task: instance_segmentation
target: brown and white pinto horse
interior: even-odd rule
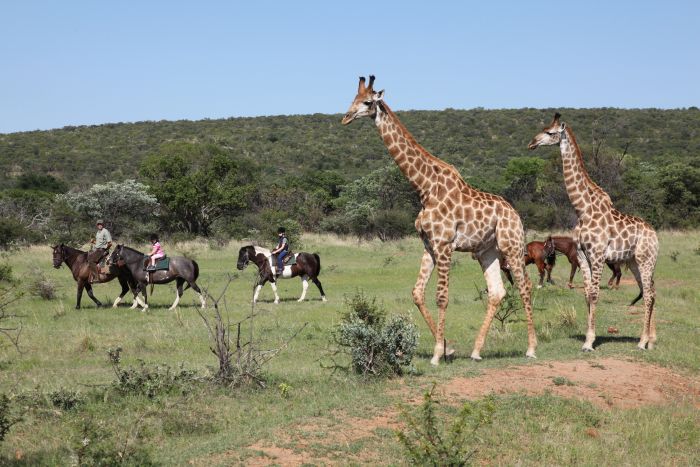
[[[568,285],[569,288],[573,288],[573,278],[579,266],[576,243],[573,238],[565,236],[553,236],[549,235],[545,241],[545,245],[550,245],[554,250],[562,253],[568,260],[571,266],[571,270]],[[606,262],[607,266],[611,269],[612,275],[608,282],[608,288],[619,288],[619,285],[622,273],[621,268],[619,263],[614,263]],[[643,297],[643,293],[641,289],[639,295],[631,302],[630,306],[633,305]]]
[[[319,255],[302,252],[293,255],[297,262],[292,265],[285,265],[283,272],[281,276],[276,276],[274,273],[275,268],[272,263],[272,256],[270,250],[257,246],[250,245],[242,247],[239,251],[239,255],[237,263],[237,269],[242,270],[251,262],[257,266],[260,277],[254,292],[253,303],[257,302],[260,290],[266,282],[270,282],[272,288],[275,296],[275,304],[279,304],[279,297],[277,293],[276,279],[279,278],[287,279],[299,276],[302,278],[302,294],[298,302],[304,301],[306,295],[309,278],[317,286],[320,292],[322,301],[327,301],[321,282],[317,279],[321,268]]]

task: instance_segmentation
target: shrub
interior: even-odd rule
[[[45,300],[54,300],[57,296],[57,287],[54,281],[48,278],[43,271],[38,268],[32,268],[30,275],[32,279],[29,284],[29,292],[31,295],[39,297]]]
[[[12,408],[10,403],[10,399],[4,394],[0,394],[0,441],[3,441],[5,436],[9,431],[12,426],[19,421],[17,418],[15,418],[12,412]]]
[[[71,465],[80,466],[110,466],[115,465],[138,466],[148,466],[157,465],[153,459],[149,450],[144,447],[141,441],[138,423],[130,428],[127,433],[121,435],[115,434],[113,427],[108,426],[105,422],[88,417],[78,420],[77,435],[74,440],[72,451],[73,457]]]
[[[438,417],[436,413],[439,402],[434,399],[435,385],[431,390],[425,393],[423,404],[412,413],[405,409],[402,414],[406,422],[406,429],[395,432],[399,441],[403,447],[411,465],[432,466],[461,466],[468,465],[476,450],[472,443],[480,438],[474,436],[480,426],[490,423],[495,409],[495,404],[493,398],[487,398],[479,402],[468,402],[464,403],[452,423],[447,422],[442,414]]]
[[[15,280],[12,269],[11,265],[7,263],[0,263],[0,282],[6,282],[4,283],[14,284]]]
[[[121,368],[121,348],[108,350],[108,356],[118,379],[112,385],[115,390],[122,395],[141,395],[152,399],[159,395],[170,393],[177,390],[183,393],[189,392],[189,385],[195,380],[195,372],[182,369],[174,370],[167,365],[148,366],[142,361],[138,360],[138,366],[125,368]]]
[[[409,317],[402,315],[393,315],[387,318],[386,311],[376,303],[376,298],[369,298],[359,291],[353,296],[346,300],[346,305],[349,310],[343,317],[334,334],[335,343],[340,346],[342,351],[350,355],[353,371],[363,375],[379,375],[402,374],[404,368],[410,366],[418,341],[418,332],[416,326]]]
[[[54,407],[65,411],[71,410],[84,402],[84,398],[78,391],[74,391],[62,388],[52,392],[48,395],[51,402]]]

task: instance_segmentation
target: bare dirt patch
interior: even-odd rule
[[[632,408],[648,405],[658,405],[673,401],[686,400],[700,408],[700,381],[679,375],[668,369],[639,362],[611,359],[552,362],[536,365],[487,370],[482,375],[471,378],[456,378],[441,387],[445,395],[452,399],[472,399],[491,394],[524,393],[530,395],[537,395],[548,391],[557,396],[585,400],[604,408]]]
[[[700,408],[700,379],[682,376],[669,369],[639,362],[608,358],[604,359],[548,362],[539,364],[487,370],[475,377],[458,377],[438,386],[442,396],[452,403],[480,398],[490,394],[523,393],[529,395],[539,395],[548,391],[557,396],[588,401],[599,407],[607,409],[616,408],[626,409],[649,405],[657,405],[677,401],[686,401]],[[350,455],[342,447],[363,439],[375,437],[377,429],[396,429],[401,426],[398,412],[394,407],[382,409],[381,415],[370,418],[360,418],[337,412],[333,417],[281,432],[276,442],[263,441],[250,445],[248,449],[262,454],[246,459],[246,465],[279,465],[368,463],[383,463],[379,437],[371,449],[362,449],[360,454]],[[396,393],[404,403],[417,404],[422,400],[421,395],[405,387]],[[226,460],[226,452],[205,460],[205,462]]]

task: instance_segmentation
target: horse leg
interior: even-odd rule
[[[113,303],[112,308],[117,308],[119,304],[122,300],[125,295],[129,290],[129,287],[127,281],[123,280],[120,276],[119,278],[119,282],[122,288],[120,295],[117,297]]]
[[[574,288],[573,283],[573,279],[577,269],[578,265],[577,260],[570,257],[568,257],[571,267],[570,276],[568,284],[568,289],[572,289]]]
[[[170,311],[174,310],[177,306],[183,293],[183,285],[185,281],[181,278],[179,277],[177,278],[176,279],[176,296],[175,300],[169,309],[169,311]]]
[[[253,303],[254,304],[257,302],[260,291],[265,283],[268,282],[266,278],[261,276],[257,284],[254,288]]]
[[[309,276],[305,275],[303,276],[302,277],[302,294],[300,298],[299,297],[298,302],[300,302],[304,301],[308,287],[308,282]]]
[[[275,297],[274,304],[279,304],[280,300],[279,295],[278,297],[277,289],[276,280],[270,280],[270,284],[273,291]]]
[[[149,308],[147,296],[147,285],[139,282],[136,287],[135,299],[138,305],[142,307],[142,312],[145,312]],[[141,292],[143,295],[143,301],[138,296]]]
[[[94,295],[92,290],[92,286],[89,282],[85,284],[85,290],[86,290],[89,297],[91,298],[98,308],[103,306],[103,305]]]
[[[78,281],[77,286],[76,306],[75,309],[80,309],[81,307],[81,301],[83,290],[85,286],[85,281],[81,280]]]
[[[312,276],[311,279],[313,283],[317,286],[321,295],[321,300],[324,302],[328,301],[327,300],[322,285],[318,278],[316,276]]]
[[[206,299],[200,288],[198,286],[194,281],[190,282],[192,283],[188,282],[188,284],[195,292],[199,294],[200,304],[202,309],[206,309]]]
[[[545,266],[543,261],[542,260],[538,258],[536,261],[536,265],[539,273],[539,283],[537,287],[540,290],[543,286],[543,282],[545,274]]]

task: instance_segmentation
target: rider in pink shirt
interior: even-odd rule
[[[149,237],[152,244],[152,248],[149,253],[150,259],[150,265],[147,269],[152,271],[155,270],[155,266],[156,260],[165,256],[164,250],[163,249],[156,234],[153,234]]]

